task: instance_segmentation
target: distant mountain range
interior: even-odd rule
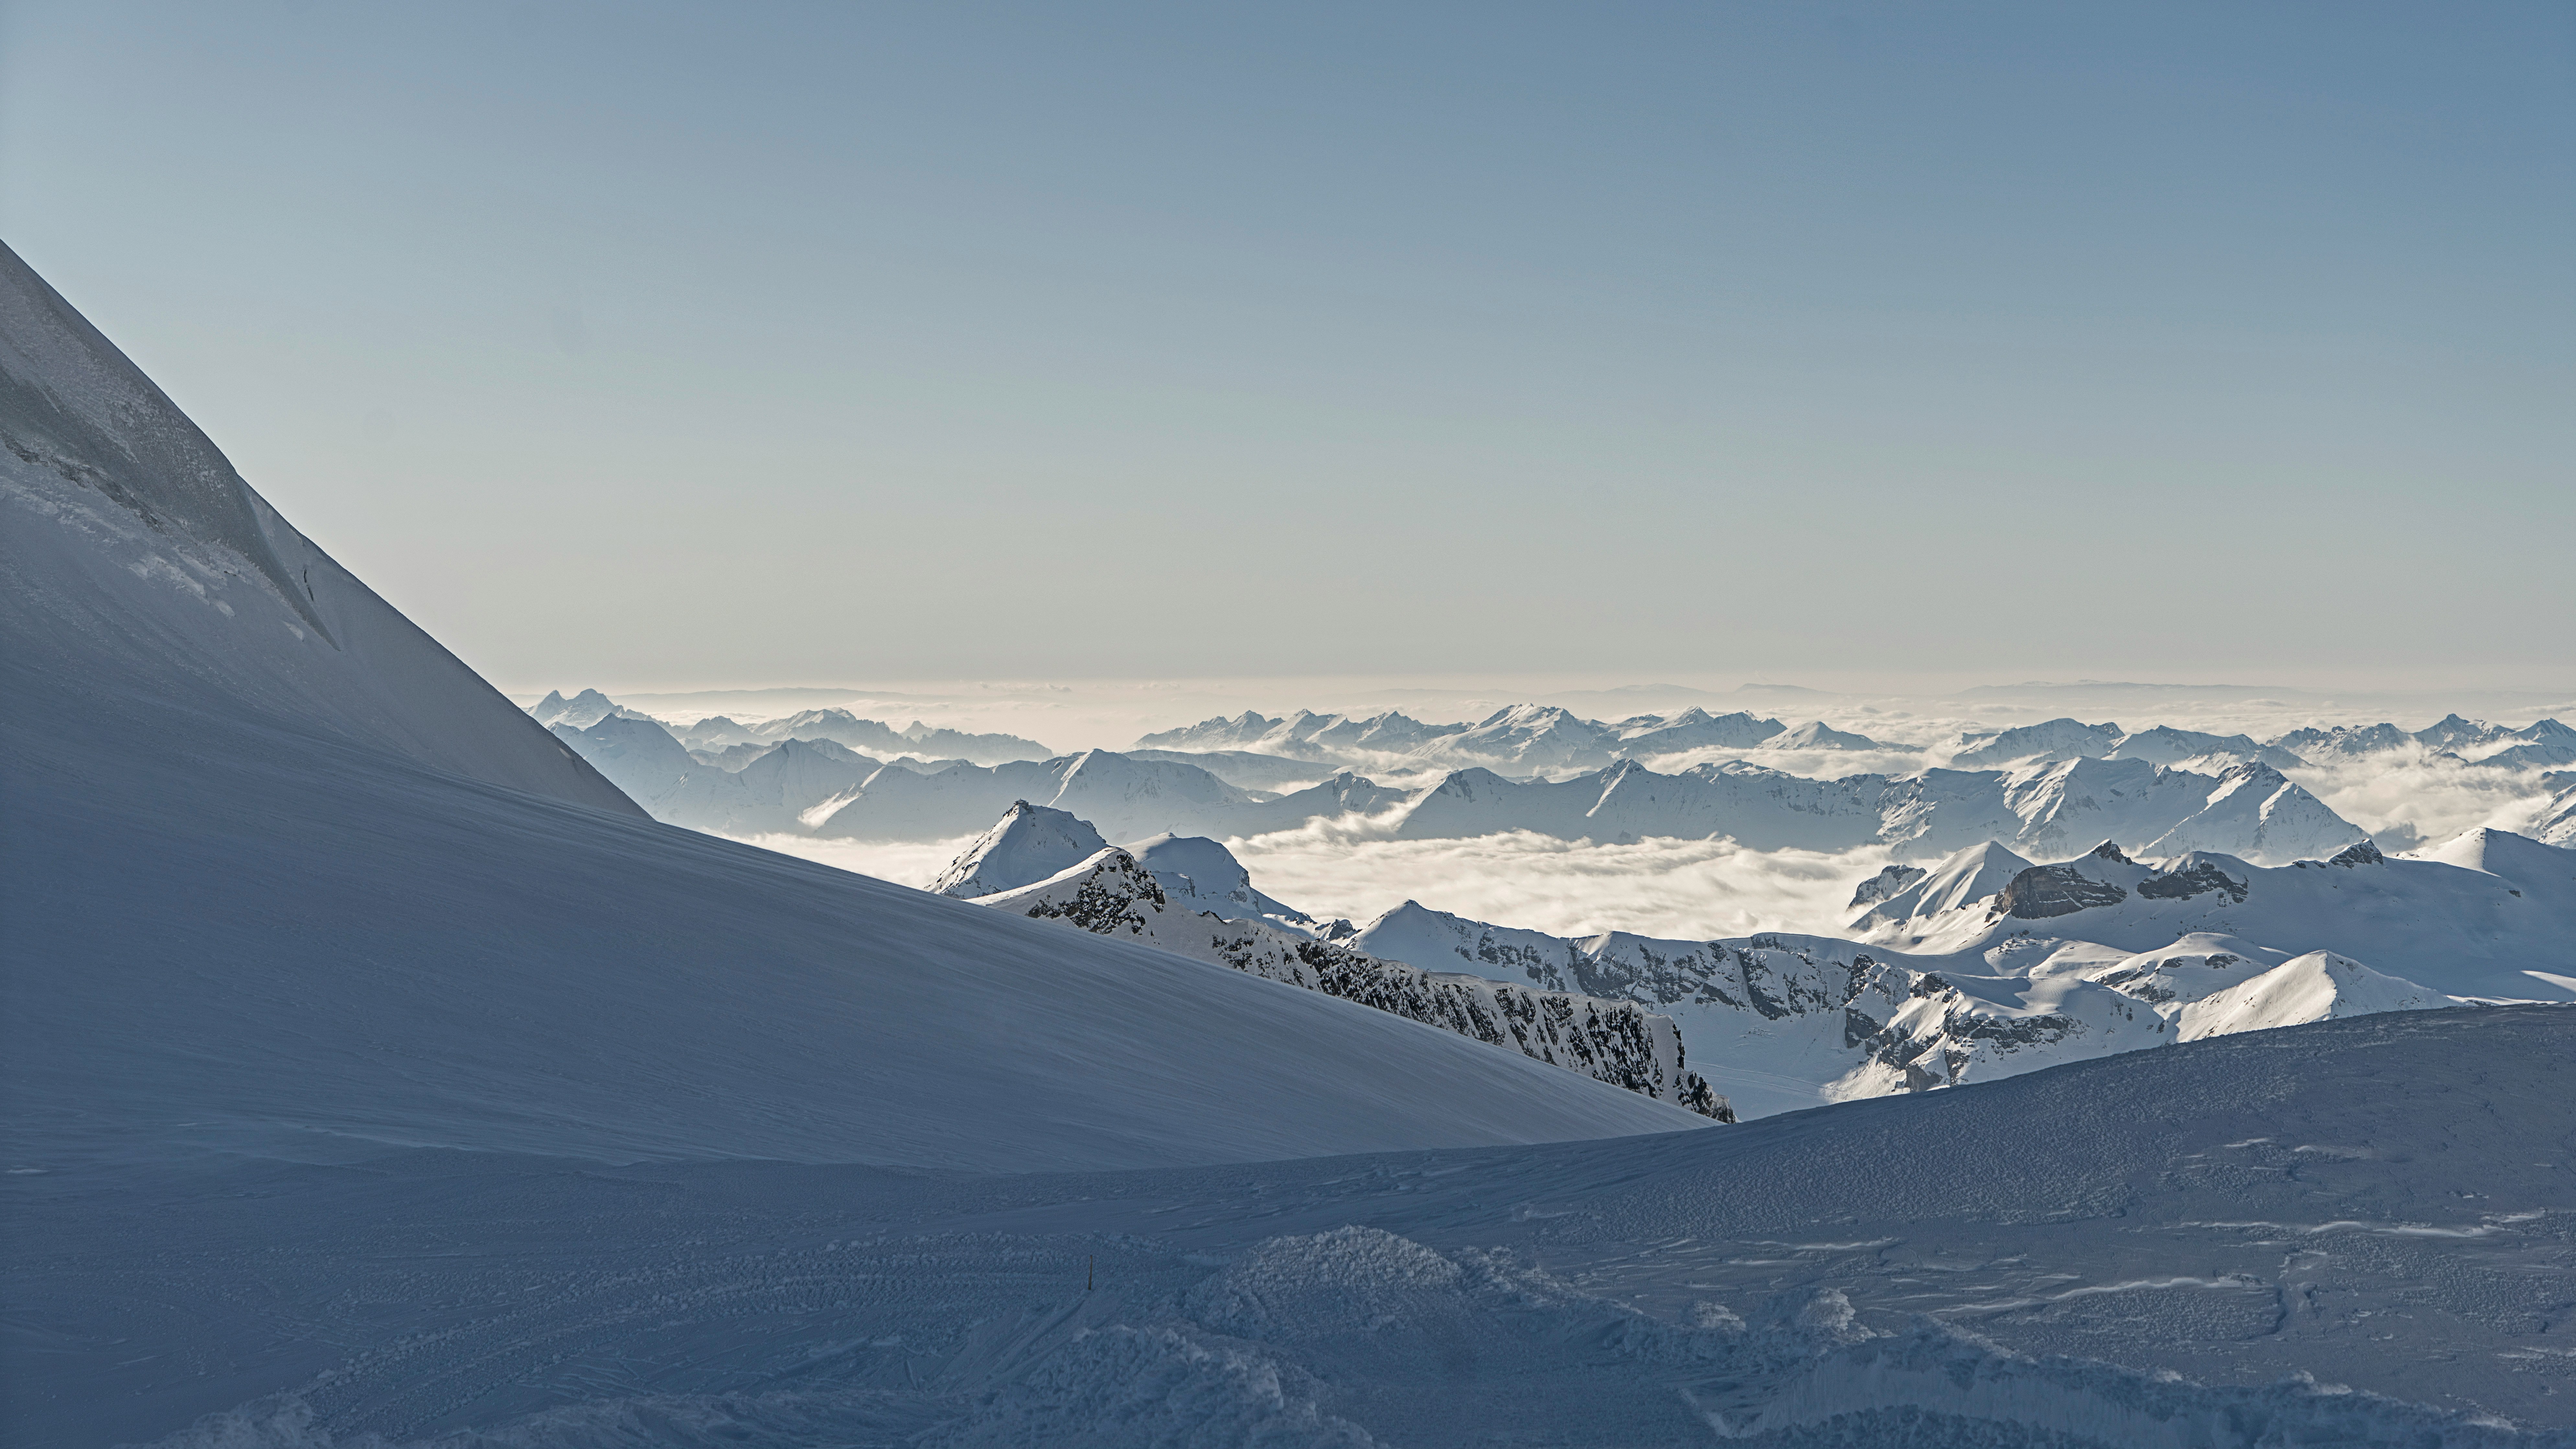
[[[556,724],[559,739],[666,822],[737,835],[776,832],[865,840],[942,840],[973,833],[1020,799],[1075,813],[1120,840],[1168,832],[1239,839],[1351,814],[1378,817],[1397,838],[1442,839],[1527,831],[1562,839],[1731,838],[1751,847],[1838,850],[1881,844],[1904,858],[1930,858],[1988,838],[2042,853],[2113,837],[2157,853],[2216,848],[2264,864],[2331,855],[2365,834],[2269,765],[2248,761],[2208,774],[2131,759],[2077,758],[1988,771],[1931,769],[1900,776],[1866,773],[1823,781],[1737,761],[1662,774],[1629,760],[1563,780],[1514,779],[1480,767],[1453,771],[1431,785],[1402,790],[1345,771],[1286,794],[1249,788],[1225,779],[1231,752],[1213,752],[1194,765],[1185,751],[1094,752],[987,766],[901,757],[889,763],[829,740],[791,739],[758,751],[732,770],[705,760],[652,721],[608,714],[586,730]],[[1496,720],[1487,740],[1512,738],[1515,723]],[[1711,728],[1721,719],[1666,727]]]
[[[1856,889],[1849,937],[1773,934],[1715,940],[1656,939],[1615,932],[1575,939],[1470,920],[1409,901],[1365,924],[1317,920],[1258,891],[1236,859],[1214,840],[1159,837],[1121,850],[1077,816],[1021,801],[958,858],[939,888],[981,904],[1139,942],[1310,989],[1373,997],[1370,1003],[1728,1117],[1989,1080],[2078,1059],[2337,1017],[2483,1001],[2576,999],[2576,853],[2496,830],[2474,830],[2411,858],[2389,858],[2362,840],[2327,858],[2268,868],[2228,853],[2189,849],[2152,864],[2109,844],[2045,865],[1986,840],[1925,866],[1892,865]],[[1505,1029],[1511,990],[1542,992],[1528,1018],[1581,1023],[1554,1036],[1515,1038]],[[1393,964],[1456,976],[1389,974]]]

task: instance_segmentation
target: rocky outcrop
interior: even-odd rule
[[[1161,949],[1354,1002],[1523,1054],[1727,1123],[1735,1119],[1727,1100],[1687,1067],[1680,1033],[1671,1019],[1634,1003],[1433,971],[1374,957],[1339,942],[1299,936],[1262,921],[1235,920],[1177,908],[1151,872],[1125,850],[1110,847],[1048,880],[981,898],[977,903]]]
[[[1992,914],[2023,919],[2042,919],[2071,914],[2091,907],[2113,905],[2127,898],[2127,892],[2117,884],[2091,879],[2071,863],[2033,867],[2017,874],[1998,894]]]

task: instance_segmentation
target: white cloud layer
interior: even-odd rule
[[[1460,840],[1401,841],[1378,839],[1337,822],[1230,843],[1263,891],[1313,914],[1365,921],[1407,900],[1484,921],[1572,936],[1617,929],[1661,937],[1701,939],[1771,930],[1835,932],[1854,886],[1889,860],[1887,851],[1875,847],[1840,853],[1748,850],[1728,841],[1648,840],[1632,844],[1587,845],[1522,832]]]
[[[1319,917],[1345,916],[1362,923],[1408,899],[1479,920],[1569,935],[1625,930],[1654,936],[1701,939],[1771,930],[1835,932],[1854,886],[1889,860],[1877,847],[1841,853],[1748,850],[1727,841],[1649,840],[1633,844],[1591,845],[1520,832],[1465,840],[1400,841],[1381,838],[1363,821],[1348,818],[1229,844],[1263,891]],[[926,886],[973,838],[930,843],[865,842],[764,834],[746,843],[916,888]]]

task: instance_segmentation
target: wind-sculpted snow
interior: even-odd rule
[[[1686,1063],[1681,1038],[1672,1021],[1626,1001],[1603,1000],[1558,990],[1533,990],[1476,976],[1429,972],[1254,919],[1231,919],[1174,905],[1152,872],[1127,851],[1111,847],[1044,881],[976,899],[976,904],[1142,945],[1357,1003],[1537,1059],[1721,1121],[1734,1121],[1732,1110]]]
[[[1712,1132],[1582,1143],[1121,1173],[972,1176],[740,1161],[614,1167],[464,1152],[354,1152],[323,1162],[238,1156],[58,1163],[7,1183],[10,1301],[24,1333],[0,1342],[10,1373],[9,1443],[87,1449],[122,1442],[232,1449],[363,1445],[894,1446],[1375,1445],[1588,1449],[1697,1445],[2269,1449],[2512,1449],[2569,1443],[2576,1383],[2568,1316],[2576,1243],[2565,1178],[2576,1140],[2576,1012],[2526,1008],[2380,1015],[2134,1054],[1963,1090],[1865,1102]]]

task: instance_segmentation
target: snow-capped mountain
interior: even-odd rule
[[[1695,750],[1755,747],[1783,733],[1782,722],[1740,711],[1715,716],[1695,706],[1670,716],[1644,715],[1621,721],[1615,727],[1621,754],[1635,758]]]
[[[1620,735],[1614,728],[1583,719],[1557,706],[1521,705],[1500,710],[1459,733],[1443,736],[1418,747],[1415,753],[1447,760],[1470,760],[1502,769],[1514,775],[1553,770],[1598,768],[1615,757]]]
[[[1259,920],[1300,935],[1317,936],[1321,924],[1303,912],[1260,891],[1251,884],[1249,873],[1236,857],[1221,844],[1205,837],[1164,834],[1130,844],[1127,849],[1163,890],[1170,904],[1177,908],[1210,913],[1231,920]]]
[[[2530,828],[2531,835],[2542,842],[2556,846],[2576,848],[2576,780],[2565,780],[2557,785],[2556,792],[2544,804]]]
[[[2104,757],[2117,747],[2125,732],[2115,723],[2089,725],[2070,718],[2059,718],[2032,725],[2010,728],[1953,752],[1951,764],[1970,768]]]
[[[1377,1012],[652,823],[600,773],[288,526],[149,382],[11,254],[0,258],[0,735],[10,828],[0,834],[12,1164],[226,1152],[406,1150],[546,1154],[595,1162],[731,1156],[1004,1168],[1143,1165],[1671,1130],[1699,1119],[1628,1093]]]
[[[2078,858],[2040,866],[1991,841],[1961,850],[1928,870],[1893,866],[1855,891],[1854,939],[1779,934],[1713,941],[1649,939],[1618,932],[1578,940],[1472,921],[1408,902],[1359,930],[1349,944],[1367,953],[1441,969],[1470,969],[1640,1003],[1678,1020],[1695,1066],[1750,1115],[1835,1099],[1989,1079],[2088,1056],[2366,1011],[2451,1005],[2460,999],[2576,1000],[2576,854],[2500,832],[2475,831],[2428,853],[2441,859],[2385,859],[2365,841],[2328,860],[2270,869],[2208,852],[2143,865],[2109,844]]]
[[[2409,987],[2332,956],[2200,935],[2116,959],[2016,934],[1953,972],[1810,940],[1703,943],[1696,964],[1641,946],[1563,961],[1736,1013],[1739,1080],[1790,1082],[1838,1052],[1857,1089],[1959,1080],[2203,1030],[2238,1033],[2030,1076],[1720,1131],[1643,1089],[1690,1094],[1681,1047],[1644,1003],[1408,969],[1256,924],[1243,961],[1192,960],[1065,922],[1191,932],[1142,861],[1076,882],[1053,919],[978,907],[653,824],[591,766],[291,530],[121,355],[0,249],[0,884],[11,1331],[0,1339],[11,1444],[1223,1445],[1770,1443],[2352,1445],[2511,1449],[2565,1441],[2566,1012],[2405,1011]],[[2375,910],[2371,870],[2486,882],[2457,921],[2500,931],[2558,880],[2552,859],[2490,835],[2437,860],[2310,865],[2315,912]],[[2268,896],[2272,881],[2214,860],[2131,878],[2108,855],[2009,904],[2077,904],[2022,924],[2061,930],[2142,899]],[[807,741],[768,752],[780,798],[856,752]],[[568,733],[669,771],[665,741],[607,715]],[[1389,1004],[1494,1025],[1492,1036],[1402,1018]]]
[[[1348,772],[1279,797],[1238,787],[1168,751],[1149,757],[1108,751],[991,766],[885,765],[838,745],[789,741],[757,755],[730,776],[669,740],[646,741],[654,723],[610,717],[586,732],[559,728],[560,736],[665,822],[727,833],[785,832],[870,840],[949,840],[978,830],[1018,799],[1092,819],[1113,840],[1165,833],[1239,839],[1350,814],[1387,817],[1398,838],[1441,839],[1524,831],[1565,839],[1732,838],[1752,848],[1838,850],[1881,844],[1920,861],[1987,839],[2046,855],[2110,837],[2157,855],[2212,848],[2266,864],[2331,854],[2364,835],[2269,765],[2241,762],[2215,774],[2086,756],[2007,771],[1928,770],[1905,776],[1862,774],[1824,781],[1739,762],[1696,766],[1667,776],[1630,761],[1562,780],[1516,780],[1476,767],[1416,791],[1381,786]]]
[[[2200,761],[2256,762],[2278,769],[2297,769],[2305,763],[2297,754],[2278,746],[2261,744],[2245,734],[2221,735],[2160,725],[2122,735],[2105,757],[2116,759],[2135,759],[2161,765],[2189,767]]]
[[[1885,744],[1857,733],[1833,729],[1821,721],[1811,721],[1806,724],[1784,731],[1763,741],[1759,747],[1766,750],[1881,751],[1903,753],[1919,753],[1917,747]]]
[[[2364,727],[2301,728],[2280,736],[2274,744],[2309,758],[2352,757],[2388,752],[2414,745],[2470,763],[2500,769],[2547,769],[2576,764],[2576,730],[2555,719],[2544,718],[2517,730],[2453,714],[2422,730],[2409,733],[2388,722]]]
[[[1191,751],[1138,748],[1120,752],[1135,759],[1186,765],[1205,770],[1230,785],[1249,791],[1274,793],[1312,787],[1336,773],[1331,767],[1318,762],[1240,750]]]
[[[967,847],[927,888],[934,893],[963,899],[993,895],[1047,879],[1109,848],[1090,823],[1063,811],[1016,801],[995,825]]]
[[[2268,868],[2216,852],[2189,852],[2150,866],[2108,845],[2071,861],[2021,868],[1993,894],[1899,895],[1854,923],[1860,943],[1921,955],[1959,957],[2031,949],[2011,943],[2040,935],[2082,940],[2126,952],[2150,951],[2187,934],[2225,935],[2292,952],[2327,949],[2454,996],[2560,1000],[2568,994],[2534,969],[2561,973],[2576,957],[2576,854],[2498,831],[2475,831],[2412,857],[2385,857],[2364,841],[2329,859]],[[1977,861],[1983,886],[2011,863],[1971,850],[1935,869],[1924,885]]]
[[[1863,774],[1825,782],[1735,762],[1661,775],[1629,762],[1560,782],[1515,782],[1482,770],[1457,771],[1407,804],[1394,831],[1401,839],[1461,838],[1521,829],[1565,839],[1732,838],[1752,848],[1837,850],[1872,844],[1890,846],[1909,859],[1928,859],[1985,839],[2044,854],[2102,838],[2121,838],[2163,852],[2222,846],[2255,860],[2282,861],[2331,853],[2364,835],[2268,765],[2246,764],[2214,777],[2147,764],[2080,757],[2011,771],[1930,770],[1907,776]]]
[[[1153,873],[1130,852],[1110,847],[1044,881],[976,899],[976,904],[1238,970],[1255,977],[1347,1000],[1579,1073],[1719,1121],[1735,1120],[1727,1103],[1686,1067],[1681,1039],[1672,1021],[1626,1001],[1603,1000],[1381,961],[1345,946],[1306,937],[1260,919],[1229,919],[1172,902]]]
[[[529,712],[538,723],[551,727],[560,724],[577,730],[589,728],[605,718],[614,717],[641,720],[651,717],[620,706],[595,689],[584,689],[568,700],[558,692],[550,692],[537,704],[530,707]]]

